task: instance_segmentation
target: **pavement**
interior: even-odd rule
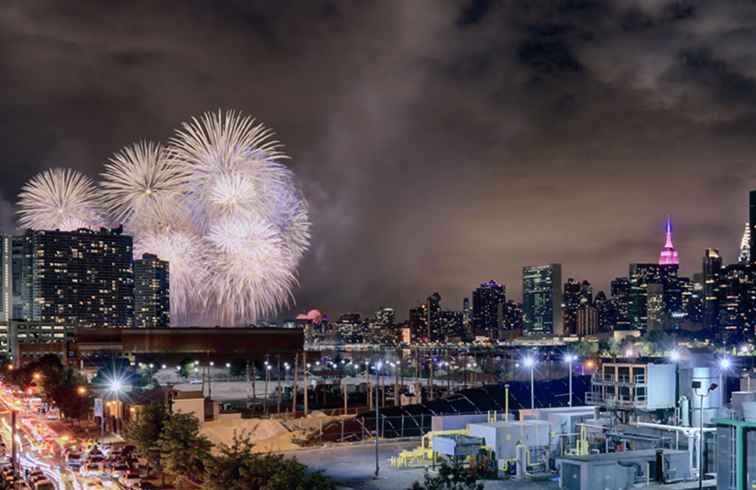
[[[340,446],[298,451],[290,454],[299,461],[307,465],[313,470],[319,470],[334,479],[342,490],[398,490],[409,489],[416,480],[422,482],[425,470],[421,468],[399,469],[392,468],[389,463],[390,457],[397,455],[401,450],[415,448],[419,442],[382,442],[379,446],[379,461],[380,467],[378,479],[375,475],[375,447],[371,444],[363,444]],[[557,490],[559,484],[555,481],[491,481],[483,482],[486,489],[549,490]]]

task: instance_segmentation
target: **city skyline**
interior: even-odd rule
[[[493,278],[507,284],[512,297],[520,297],[519,270],[525,264],[561,263],[566,277],[587,278],[601,290],[631,262],[655,262],[659,249],[660,224],[666,214],[675,218],[675,241],[684,275],[698,269],[704,250],[717,247],[727,263],[735,261],[746,212],[745,195],[754,185],[753,103],[756,91],[748,57],[741,57],[755,6],[743,3],[617,2],[546,2],[530,9],[492,1],[438,4],[380,2],[362,6],[313,2],[300,8],[252,3],[210,9],[178,2],[126,5],[115,15],[102,5],[70,13],[51,5],[8,4],[0,10],[0,24],[8,41],[0,68],[6,83],[3,166],[0,171],[3,225],[12,225],[15,199],[23,183],[39,171],[54,167],[72,167],[94,177],[110,154],[142,138],[164,141],[178,120],[221,107],[235,107],[262,119],[282,138],[311,205],[313,245],[300,267],[301,286],[294,291],[296,306],[282,316],[316,307],[326,311],[369,311],[386,303],[403,312],[434,290],[461,301],[475,285]]]

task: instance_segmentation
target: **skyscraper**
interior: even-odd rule
[[[380,307],[376,312],[375,316],[378,324],[385,328],[393,326],[395,322],[395,309],[388,307]]]
[[[155,255],[145,253],[142,258],[134,261],[134,323],[135,327],[150,328],[169,327],[170,321],[169,263],[160,259]]]
[[[61,231],[28,230],[24,236],[30,255],[31,265],[24,266],[32,272],[31,287],[32,309],[31,320],[75,327],[128,327],[133,325],[133,272],[132,237],[123,234],[120,229]]]
[[[647,303],[648,293],[648,284],[661,284],[661,273],[659,264],[647,263],[632,263],[629,268],[629,317],[632,328],[646,330],[648,321],[648,307]]]
[[[562,303],[561,268],[559,263],[539,266],[527,266],[523,268],[523,309],[524,335],[535,336],[564,335],[561,307]]]
[[[630,317],[630,284],[627,277],[618,277],[611,281],[610,289],[611,299],[615,306],[616,310],[616,321],[613,327],[618,330],[624,330],[630,328],[631,324]]]
[[[571,335],[575,333],[577,329],[577,311],[580,304],[581,290],[581,285],[574,278],[570,278],[564,283],[563,292],[563,297],[562,301],[563,309],[563,328],[565,335]]]
[[[740,246],[740,250],[738,260],[739,263],[746,265],[750,264],[750,256],[751,258],[750,249],[751,236],[750,231],[750,226],[748,222],[746,222],[744,232],[741,239]]]
[[[749,235],[749,247],[750,251],[749,253],[750,263],[752,266],[756,266],[756,190],[752,190],[749,194]]]
[[[0,306],[0,321],[16,320],[30,321],[32,316],[32,268],[33,264],[29,242],[25,236],[7,236],[0,240],[2,252],[0,264],[2,300]]]
[[[720,276],[722,268],[722,259],[717,249],[710,248],[706,250],[703,260],[703,321],[704,327],[717,330],[718,325],[718,311],[720,280]]]
[[[472,316],[475,335],[488,337],[493,339],[497,338],[500,324],[501,311],[506,298],[505,287],[499,284],[495,281],[491,280],[480,285],[481,286],[473,291],[473,307]]]

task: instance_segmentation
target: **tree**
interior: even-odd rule
[[[137,419],[127,424],[125,428],[125,436],[127,440],[133,444],[136,448],[137,453],[148,461],[148,473],[151,467],[160,468],[160,451],[158,445],[159,439],[165,423],[168,417],[165,407],[160,403],[154,403],[144,407],[140,412]]]
[[[47,395],[62,412],[65,417],[79,419],[89,411],[90,399],[87,395],[83,395],[78,392],[79,388],[86,385],[86,380],[70,368],[65,368],[49,378],[44,378],[44,390]]]
[[[438,475],[433,476],[426,472],[423,483],[415,482],[410,490],[483,490],[483,485],[477,482],[477,478],[473,472],[458,464],[450,464],[443,462],[439,469]]]
[[[334,490],[334,485],[330,480],[319,472],[306,474],[306,466],[293,459],[286,459],[282,456],[267,454],[262,455],[253,453],[253,445],[246,433],[235,434],[230,445],[221,445],[217,456],[210,458],[207,462],[203,488],[205,490]]]
[[[159,449],[161,466],[167,473],[172,474],[177,480],[188,479],[196,482],[204,471],[204,464],[210,457],[211,443],[207,438],[199,434],[199,420],[191,414],[180,413],[170,415],[164,423],[157,444]]]

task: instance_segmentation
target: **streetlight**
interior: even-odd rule
[[[523,361],[524,366],[530,369],[531,393],[531,409],[535,409],[534,396],[534,369],[536,364],[536,360],[533,356],[529,355],[529,356],[525,357]]]
[[[719,362],[721,369],[725,370],[729,370],[732,365],[731,359],[727,358],[722,358]]]
[[[564,361],[568,363],[569,375],[569,395],[568,406],[572,407],[573,403],[573,389],[572,385],[573,367],[573,363],[578,359],[576,355],[572,354],[567,354]]]
[[[679,400],[679,362],[681,358],[681,354],[679,350],[673,349],[670,353],[669,357],[671,361],[675,363],[675,400]],[[680,411],[678,412],[678,416],[682,416],[682,407],[680,407]]]
[[[670,360],[676,363],[680,361],[681,357],[681,356],[680,352],[676,349],[670,352]]]
[[[698,460],[698,477],[699,482],[698,489],[702,490],[703,486],[702,484],[703,480],[703,446],[704,434],[703,430],[704,426],[704,417],[703,413],[704,409],[704,398],[719,386],[715,383],[711,383],[704,393],[698,393],[698,391],[701,387],[701,381],[693,381],[692,386],[694,393],[700,397],[700,414],[699,437]],[[720,363],[720,365],[724,365],[725,358]]]
[[[78,386],[77,389],[77,394],[80,396],[85,396],[87,393],[87,388],[84,386]]]

